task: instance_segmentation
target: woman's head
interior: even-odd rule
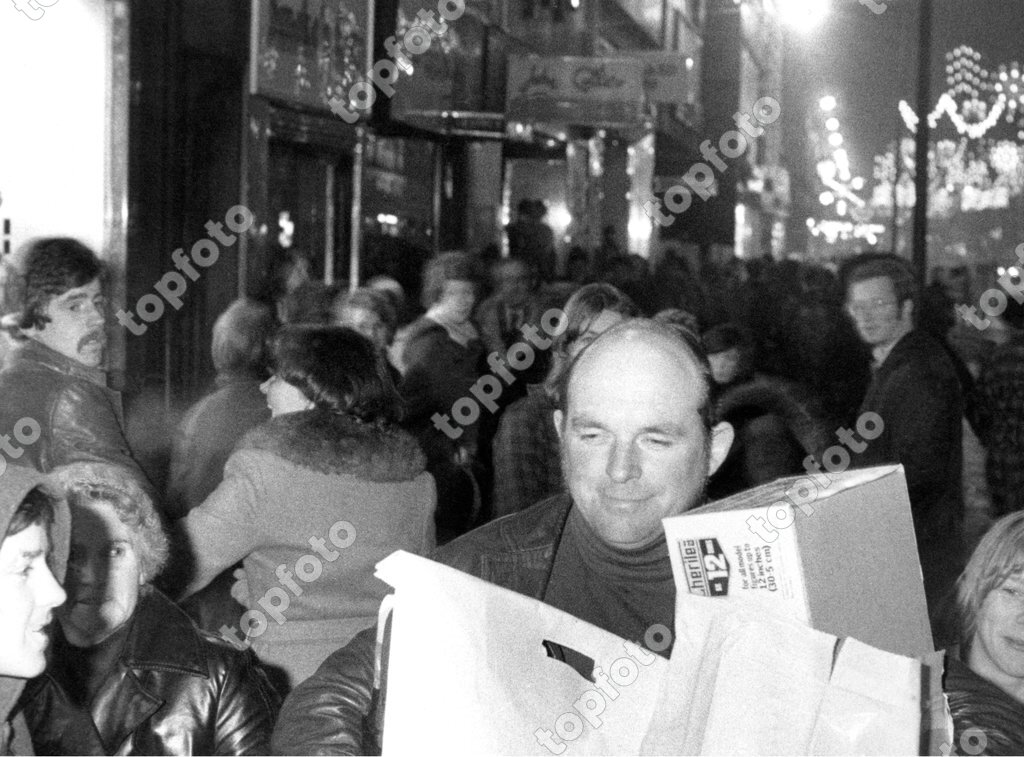
[[[346,414],[368,422],[390,422],[398,419],[400,401],[383,356],[367,338],[348,328],[332,326],[289,325],[281,328],[273,339],[271,348],[275,374],[261,386],[274,416],[313,408],[340,414]]]
[[[135,612],[142,588],[158,574],[167,560],[168,541],[151,499],[137,486],[119,486],[115,480],[108,483],[92,480],[72,483],[67,494],[72,514],[71,550],[65,587],[69,598],[58,614],[66,637],[74,646],[87,647],[98,644],[129,622]]]
[[[629,297],[610,284],[596,283],[583,286],[571,296],[564,307],[565,329],[555,337],[552,346],[552,364],[544,386],[550,397],[555,397],[562,372],[579,352],[602,333],[624,319],[639,316],[639,310]]]
[[[442,308],[453,320],[460,321],[469,320],[478,292],[478,274],[473,259],[465,252],[446,252],[430,260],[425,267],[423,275],[422,302],[426,308]]]
[[[1015,512],[996,521],[979,543],[958,582],[957,596],[963,656],[974,671],[1005,689],[1024,687],[1024,512]]]
[[[334,324],[353,329],[370,340],[378,350],[385,350],[392,340],[397,326],[397,316],[389,298],[384,292],[366,288],[360,288],[342,293],[335,298],[332,308]]]

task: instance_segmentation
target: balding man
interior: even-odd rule
[[[608,330],[577,356],[565,375],[555,422],[561,442],[562,469],[568,492],[489,524],[439,549],[434,559],[501,586],[531,596],[627,639],[643,643],[651,626],[674,627],[675,590],[662,520],[702,504],[707,479],[725,457],[733,437],[729,424],[713,425],[710,398],[710,369],[696,336],[670,326],[636,318]],[[277,754],[365,754],[379,751],[381,714],[374,711],[375,629],[369,629],[329,658],[314,675],[292,692],[278,721],[273,746]]]

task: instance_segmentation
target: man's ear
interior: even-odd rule
[[[711,431],[711,439],[708,476],[714,474],[726,458],[733,442],[735,433],[733,426],[729,423],[723,421],[714,426]]]
[[[914,299],[908,298],[903,303],[901,307],[901,319],[908,323],[909,325],[913,326],[914,322]]]
[[[563,441],[563,432],[562,427],[564,416],[561,410],[557,409],[553,411],[553,420],[558,438],[560,443]]]

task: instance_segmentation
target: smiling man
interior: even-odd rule
[[[914,326],[919,291],[913,274],[899,258],[877,256],[853,263],[846,273],[846,309],[864,343],[871,349],[874,359],[874,376],[858,413],[876,412],[884,420],[884,430],[878,438],[851,446],[857,466],[900,463],[904,466],[927,598],[935,632],[940,631],[940,607],[963,567],[962,430],[962,392],[956,372],[942,345]],[[947,640],[936,637],[937,645]]]
[[[103,265],[93,252],[78,241],[68,238],[43,238],[29,244],[21,258],[22,307],[17,319],[23,344],[8,357],[7,364],[0,373],[0,448],[7,463],[34,467],[46,473],[66,463],[95,461],[110,462],[129,468],[148,486],[148,481],[133,458],[123,430],[120,394],[107,388],[105,366],[106,331],[106,300],[103,293]]]
[[[672,641],[647,635],[652,626],[674,627],[675,589],[662,519],[702,505],[707,479],[726,457],[733,435],[731,425],[713,423],[710,393],[710,367],[697,338],[681,329],[644,319],[632,319],[610,328],[579,353],[564,375],[554,420],[561,442],[562,471],[568,491],[486,525],[437,550],[436,560],[506,588],[525,594],[668,656]],[[316,674],[295,689],[286,702],[274,734],[275,754],[368,754],[379,750],[379,735],[363,727],[384,723],[380,712],[375,712],[375,629],[370,628],[325,661]],[[572,650],[551,650],[578,670]]]
[[[8,720],[27,678],[38,675],[46,666],[45,654],[48,643],[47,627],[53,618],[54,610],[64,602],[65,594],[51,570],[62,578],[67,557],[70,522],[66,503],[52,491],[42,475],[24,468],[13,468],[0,478],[0,532],[3,536],[0,545],[0,616],[0,754],[32,754],[32,745],[20,714]]]

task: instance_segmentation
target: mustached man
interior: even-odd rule
[[[15,318],[21,344],[9,354],[0,375],[0,454],[3,458],[2,470],[9,464],[30,466],[45,473],[67,463],[100,461],[121,465],[131,470],[148,489],[149,482],[132,455],[124,432],[120,394],[107,388],[105,364],[107,306],[103,290],[104,266],[94,253],[80,242],[69,238],[43,238],[30,243],[21,255],[21,307]]]

